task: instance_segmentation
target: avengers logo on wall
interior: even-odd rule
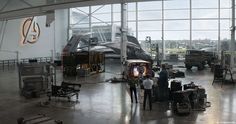
[[[32,44],[37,42],[39,38],[40,34],[40,29],[39,24],[35,21],[34,17],[30,17],[32,18],[28,18],[23,21],[21,29],[21,44],[23,44],[23,45],[28,43]]]

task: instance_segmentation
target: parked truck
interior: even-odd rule
[[[187,69],[191,69],[193,66],[197,66],[198,68],[198,70],[203,70],[206,64],[208,64],[210,66],[212,62],[216,60],[217,58],[217,56],[213,53],[215,52],[211,52],[200,50],[186,50],[185,61],[185,66]]]

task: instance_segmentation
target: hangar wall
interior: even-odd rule
[[[21,29],[22,23],[24,19],[20,19],[10,20],[7,21],[4,36],[1,44],[1,38],[0,41],[0,60],[16,59],[16,51],[20,52],[19,53],[19,59],[24,58],[45,57],[53,56],[52,55],[52,51],[54,51],[54,55],[60,55],[60,53],[67,40],[68,16],[68,9],[65,10],[59,10],[55,11],[55,19],[56,20],[51,23],[50,27],[46,27],[46,16],[39,16],[35,17],[36,22],[39,24],[40,30],[40,34],[39,38],[37,42],[33,44],[27,43],[23,45],[20,43],[21,37]],[[1,22],[0,25],[0,33],[3,34],[2,30],[4,29],[3,22]]]

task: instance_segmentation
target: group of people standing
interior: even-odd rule
[[[137,94],[137,90],[136,88],[139,84],[142,90],[143,88],[144,90],[143,108],[144,111],[145,109],[147,100],[148,98],[149,104],[149,109],[152,110],[152,88],[154,83],[151,77],[155,77],[153,75],[149,75],[149,74],[145,76],[144,79],[139,79],[139,77],[130,77],[132,78],[128,80],[128,82],[130,89],[131,103],[133,103],[134,102],[133,95],[134,95],[136,104],[137,102],[138,104]],[[158,84],[161,88],[160,87],[162,93],[159,95],[164,96],[166,95],[165,91],[166,92],[168,88],[168,72],[166,70],[165,65],[162,65],[162,69],[160,73],[159,74]],[[163,96],[162,98],[164,98]]]

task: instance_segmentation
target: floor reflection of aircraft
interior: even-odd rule
[[[63,51],[64,53],[73,52],[78,52],[87,51],[90,49],[90,51],[95,51],[104,52],[106,56],[107,57],[116,58],[120,58],[120,38],[118,38],[114,41],[112,42],[98,43],[100,42],[95,39],[97,38],[91,38],[94,39],[89,41],[89,37],[86,35],[74,35],[70,40],[66,46]],[[127,36],[127,41],[128,39],[127,46],[127,58],[130,59],[141,59],[149,61],[153,61],[151,59],[151,56],[146,53],[141,47],[139,43],[135,37],[131,36]],[[90,47],[89,46],[90,43]]]

